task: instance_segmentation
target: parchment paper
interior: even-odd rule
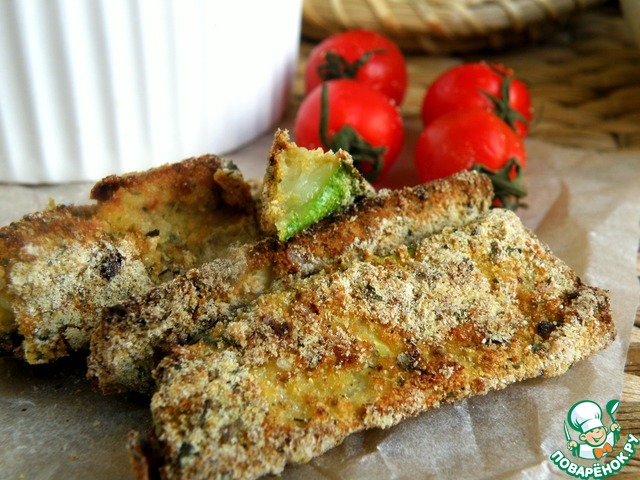
[[[306,465],[288,468],[281,478],[328,479],[523,478],[568,478],[548,458],[555,450],[567,448],[562,426],[568,410],[578,400],[591,399],[602,405],[621,396],[624,362],[640,293],[635,267],[640,231],[640,155],[610,154],[564,149],[529,139],[527,176],[529,209],[518,211],[523,221],[588,283],[609,290],[619,335],[613,347],[577,365],[561,378],[532,380],[420,415],[388,430],[376,430],[351,436],[340,446]],[[132,429],[147,430],[150,425],[147,399],[132,395],[105,397],[91,390],[85,381],[83,359],[66,360],[52,366],[30,367],[14,360],[1,359],[0,370],[0,477],[10,479],[131,479],[125,446],[127,433]],[[0,224],[5,224],[30,211],[43,208],[51,197],[57,202],[86,202],[90,184],[32,187],[0,185]],[[262,177],[272,136],[270,132],[251,145],[225,156],[234,160],[249,179]],[[398,165],[393,168],[384,186],[411,185],[417,183],[412,163],[412,151],[407,146]],[[412,145],[418,126],[407,126],[407,145]]]

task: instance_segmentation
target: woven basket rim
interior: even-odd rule
[[[511,44],[538,38],[576,13],[605,2],[604,0],[382,0],[304,0],[302,32],[306,39],[319,40],[338,32],[355,28],[364,28],[380,32],[388,36],[405,50],[421,50],[440,53],[476,50],[484,48],[502,48]]]

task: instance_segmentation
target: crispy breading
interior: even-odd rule
[[[88,346],[90,334],[104,306],[116,304],[133,294],[140,294],[196,266],[221,256],[231,243],[255,241],[261,236],[254,202],[248,185],[232,163],[211,154],[143,172],[108,177],[94,186],[89,197],[96,203],[83,206],[61,206],[29,215],[0,229],[0,346],[31,363],[45,363]]]
[[[463,172],[448,178],[409,188],[382,191],[372,197],[366,197],[346,209],[327,217],[283,243],[271,237],[254,245],[235,250],[229,257],[203,266],[151,291],[147,294],[108,309],[92,337],[89,361],[89,375],[105,393],[130,389],[146,392],[153,390],[152,371],[158,361],[173,345],[191,342],[218,321],[279,283],[290,281],[292,276],[305,276],[316,272],[330,264],[347,262],[374,254],[381,255],[449,226],[465,224],[489,208],[493,197],[492,186],[488,178],[474,172]]]
[[[156,372],[158,388],[151,401],[154,431],[144,444],[132,436],[131,457],[137,477],[144,479],[150,466],[164,479],[249,479],[282,471],[286,464],[305,462],[340,443],[348,434],[372,427],[384,428],[448,402],[502,388],[528,378],[560,375],[576,362],[608,346],[615,336],[607,292],[586,285],[510,212],[496,208],[462,228],[446,228],[410,249],[401,248],[392,255],[371,257],[305,277],[263,295],[224,322],[219,322],[201,342],[178,348],[162,361]]]

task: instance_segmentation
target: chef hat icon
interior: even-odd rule
[[[577,403],[572,407],[568,413],[568,421],[574,430],[586,433],[595,428],[604,427],[604,426],[601,420],[602,416],[602,410],[598,404],[590,400],[586,400]]]

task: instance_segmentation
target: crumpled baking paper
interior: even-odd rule
[[[430,411],[388,430],[374,430],[348,437],[343,444],[307,464],[286,468],[282,479],[372,479],[485,478],[517,479],[568,478],[548,457],[558,449],[567,454],[563,423],[570,407],[576,402],[588,398],[602,405],[621,396],[624,364],[640,294],[635,261],[640,237],[640,154],[607,154],[562,148],[528,139],[529,163],[527,169],[528,209],[518,211],[523,221],[588,283],[609,290],[619,337],[609,349],[575,365],[567,374],[558,378],[529,380],[504,389]],[[64,360],[59,365],[29,367],[16,360],[0,359],[0,477],[10,479],[104,479],[131,478],[125,445],[130,429],[145,431],[151,427],[147,399],[133,395],[104,396],[91,390],[84,378],[83,360]],[[31,187],[0,185],[0,224],[6,224],[25,213],[43,208],[51,197],[57,202],[86,202],[90,184]],[[256,142],[226,157],[235,160],[247,178],[262,178],[272,137],[267,133]],[[412,162],[412,152],[408,148],[381,187],[417,184]],[[417,135],[415,125],[408,135]]]

